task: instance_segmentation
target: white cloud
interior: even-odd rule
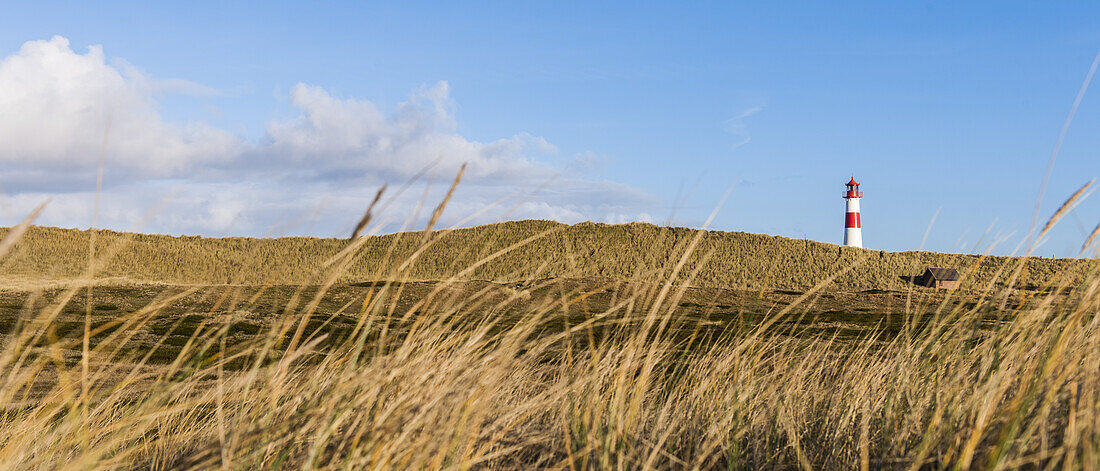
[[[543,139],[525,133],[487,143],[470,141],[454,132],[456,126],[447,81],[422,89],[387,115],[371,102],[352,99],[338,99],[319,87],[298,83],[291,91],[291,102],[301,113],[293,120],[269,122],[264,142],[255,150],[260,159],[283,158],[284,164],[303,166],[316,173],[342,172],[346,175],[379,172],[387,176],[406,178],[435,163],[441,173],[454,173],[463,162],[468,164],[467,176],[475,180],[501,177],[529,179],[543,177],[554,170],[529,158],[531,154],[541,155],[555,152],[555,148]]]
[[[56,36],[47,41],[26,42],[19,51],[0,62],[0,161],[10,170],[25,170],[41,179],[46,176],[34,172],[60,172],[59,178],[67,172],[97,167],[106,132],[110,147],[106,162],[113,170],[131,172],[146,176],[172,176],[206,162],[229,158],[239,153],[240,138],[198,122],[180,125],[166,123],[158,114],[154,94],[188,87],[185,81],[158,82],[136,73],[125,74],[107,63],[101,47],[92,45],[85,54],[74,53],[65,38]]]
[[[757,105],[745,109],[725,121],[725,127],[726,131],[737,139],[731,148],[735,149],[748,143],[751,141],[751,136],[745,123],[745,119],[764,109],[763,105]]]
[[[482,211],[471,223],[491,222],[505,218],[540,218],[571,222],[587,220],[625,221],[650,218],[643,211],[652,198],[633,187],[614,182],[586,180],[568,173],[576,169],[552,163],[558,150],[544,139],[524,132],[490,142],[473,141],[459,134],[448,82],[422,87],[389,111],[365,100],[336,97],[321,87],[299,83],[290,90],[290,102],[298,115],[269,122],[257,143],[203,123],[171,123],[160,117],[158,98],[171,93],[201,97],[221,93],[186,80],[153,78],[121,59],[107,60],[101,47],[92,45],[83,55],[72,50],[67,39],[57,36],[47,41],[30,41],[0,63],[0,163],[7,167],[0,180],[9,196],[1,206],[8,221],[15,220],[47,196],[53,199],[39,222],[69,227],[87,227],[92,221],[95,173],[106,133],[106,172],[110,178],[103,195],[100,225],[122,230],[138,227],[154,232],[265,235],[274,227],[277,234],[305,230],[307,220],[318,219],[313,234],[340,235],[357,220],[375,188],[388,181],[393,189],[429,167],[431,171],[393,201],[391,219],[399,225],[427,193],[429,206],[434,206],[461,165],[468,164],[466,175],[443,222],[450,224]],[[144,211],[164,205],[142,225]],[[484,211],[509,194],[506,202]]]

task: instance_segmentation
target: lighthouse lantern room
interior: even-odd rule
[[[862,247],[861,223],[860,214],[860,200],[863,195],[859,188],[859,184],[853,177],[846,185],[847,189],[843,197],[846,202],[846,210],[844,240],[843,245],[853,247]]]

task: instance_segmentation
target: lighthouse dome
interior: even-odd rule
[[[860,184],[854,179],[854,175],[852,178],[846,185],[851,186],[857,186]]]

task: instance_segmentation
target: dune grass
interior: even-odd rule
[[[384,280],[389,270],[417,252],[416,263],[404,270],[405,276],[418,280],[442,280],[461,274],[461,279],[512,282],[536,278],[559,277],[624,279],[640,278],[657,283],[664,282],[658,275],[672,254],[680,252],[699,232],[695,230],[638,223],[618,225],[583,223],[570,226],[550,221],[517,221],[446,231],[437,242],[422,249],[418,232],[362,237],[339,280],[351,282]],[[0,266],[0,279],[12,281],[49,282],[81,280],[87,268],[87,255],[94,235],[96,252],[115,247],[116,252],[96,270],[101,283],[250,284],[308,284],[318,268],[347,247],[346,239],[291,237],[272,239],[183,237],[36,227],[30,227]],[[953,267],[966,274],[970,286],[981,287],[991,282],[1036,289],[1057,275],[1081,282],[1090,262],[1076,259],[1025,258],[920,252],[889,252],[850,248],[812,241],[737,232],[706,231],[685,262],[685,269],[695,273],[694,285],[724,288],[806,290],[859,259],[862,268],[836,277],[830,288],[851,290],[906,289],[912,285],[904,278],[919,275],[928,267]],[[1023,263],[1015,280],[1000,268],[1012,263]],[[508,251],[486,262],[482,259],[511,246]]]
[[[865,250],[843,254],[788,306],[767,311],[758,322],[711,328],[706,316],[684,315],[682,297],[688,286],[706,279],[712,263],[730,249],[714,243],[715,233],[658,231],[647,244],[670,248],[621,276],[604,272],[607,283],[576,290],[556,284],[554,262],[532,256],[534,248],[569,229],[546,222],[536,227],[496,243],[464,246],[476,258],[439,261],[434,252],[454,248],[451,232],[384,239],[360,237],[282,270],[301,270],[291,297],[268,322],[257,323],[241,314],[255,309],[274,280],[243,286],[267,261],[265,248],[247,251],[259,258],[240,262],[229,286],[170,289],[131,311],[92,304],[95,280],[143,241],[141,236],[106,236],[77,280],[45,301],[31,292],[0,348],[0,467],[12,469],[71,468],[599,469],[900,468],[1097,468],[1100,461],[1100,282],[1089,260],[1055,267],[1036,290],[1020,290],[1001,284],[1033,263],[1022,259],[979,259],[993,274],[969,277],[967,288],[943,299],[909,286],[911,302],[901,332],[886,337],[876,330],[853,340],[812,333],[796,320],[802,306],[886,255]],[[368,259],[372,281],[361,296],[334,299],[330,289],[341,280],[359,276]],[[410,280],[442,265],[447,275],[410,303],[404,303]],[[213,298],[208,315],[175,312],[179,299],[199,293]],[[458,282],[492,266],[491,277],[511,282],[470,291]],[[12,269],[15,257],[48,257],[6,239],[1,255]],[[577,317],[569,309],[598,294],[612,297],[606,308]],[[58,328],[75,305],[86,312],[84,325]],[[572,241],[573,260],[602,254],[579,249],[596,237]],[[392,246],[373,259],[362,253],[381,240]],[[948,303],[951,296],[967,296],[971,303]],[[143,335],[153,346],[133,348]],[[503,263],[520,253],[524,263]]]

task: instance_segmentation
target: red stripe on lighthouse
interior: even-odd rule
[[[861,228],[860,213],[858,212],[847,212],[846,215],[846,219],[845,228]]]

